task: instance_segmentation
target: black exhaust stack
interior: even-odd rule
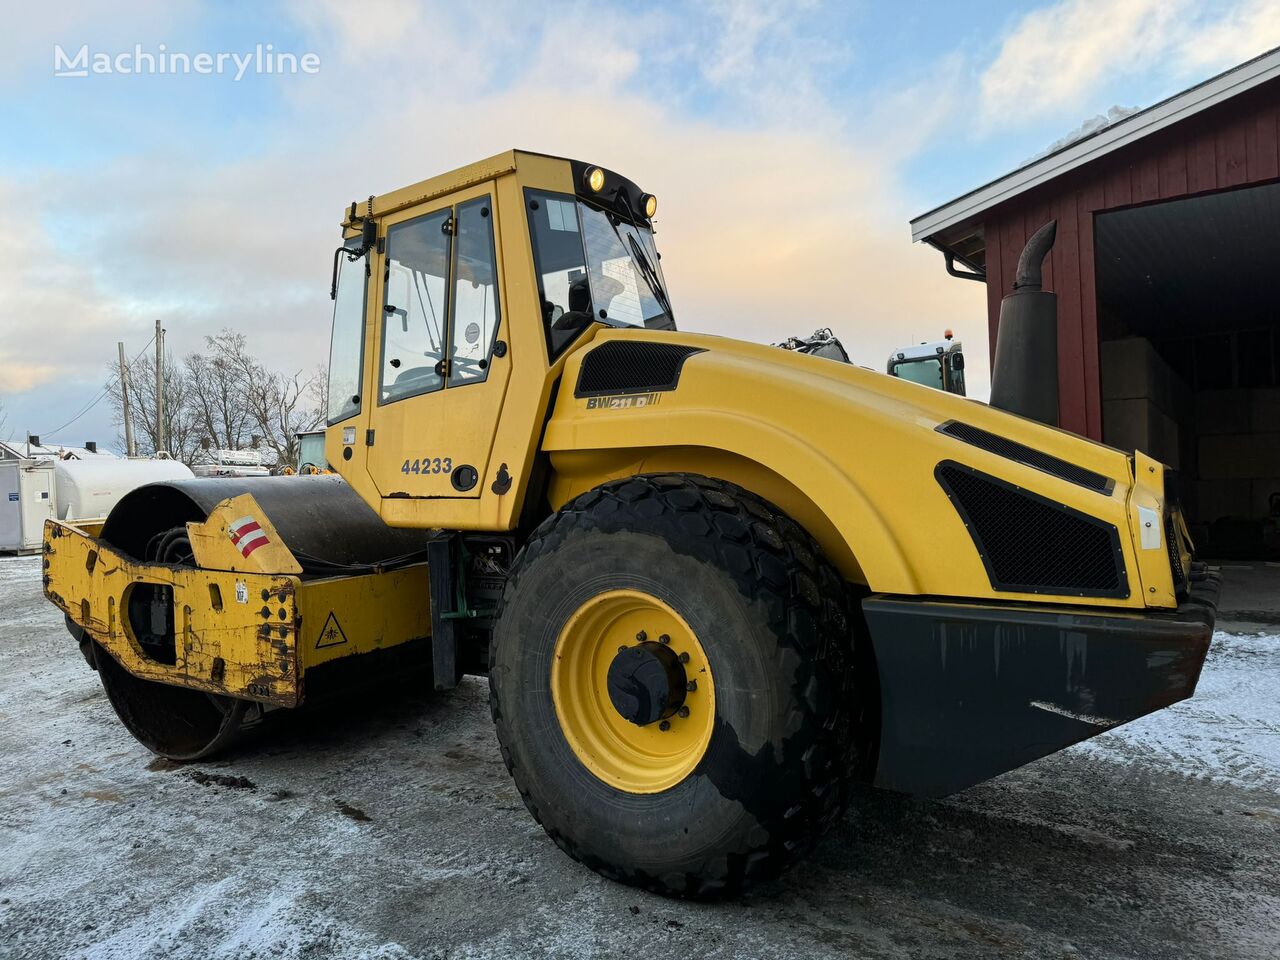
[[[1056,220],[1045,224],[1029,239],[1019,259],[1012,291],[1002,300],[992,374],[991,406],[1054,426],[1058,425],[1057,295],[1042,290],[1042,266],[1056,239]]]

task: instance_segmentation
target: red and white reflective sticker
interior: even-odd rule
[[[256,520],[251,516],[245,516],[231,523],[228,529],[229,536],[233,543],[237,546],[244,557],[248,558],[256,549],[269,543],[269,539]]]

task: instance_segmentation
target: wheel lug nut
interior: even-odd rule
[[[683,664],[687,664],[690,659],[689,654],[687,652],[679,654],[679,661]]]
[[[683,706],[678,710],[678,715],[682,718],[686,718],[690,715],[690,711],[687,706]]]
[[[618,649],[618,651],[620,654],[624,652],[628,649],[626,645],[620,645]]]
[[[660,643],[666,645],[670,644],[670,638],[668,634],[663,634],[658,637]]]
[[[664,720],[660,722],[659,727],[660,731],[666,732],[670,729],[671,725],[668,720]]]
[[[686,685],[686,690],[689,692],[694,692],[697,688],[697,684],[696,680],[689,680]]]
[[[647,639],[647,635],[645,631],[641,629],[636,635],[636,640],[639,642],[645,642]]]

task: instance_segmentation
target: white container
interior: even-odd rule
[[[54,461],[58,518],[73,521],[105,517],[120,499],[136,488],[152,482],[192,478],[192,471],[180,461],[169,459],[135,459],[131,460],[87,459]]]
[[[259,477],[271,475],[271,470],[265,463],[261,451],[255,450],[214,449],[199,452],[192,468],[197,477]]]
[[[230,478],[263,477],[270,476],[270,470],[262,466],[252,467],[248,466],[217,464],[206,464],[195,464],[192,469],[195,476],[206,478]]]
[[[45,520],[56,516],[56,493],[53,462],[45,460],[0,460],[0,552],[30,552],[41,550],[43,526]]]

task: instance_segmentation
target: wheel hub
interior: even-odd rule
[[[607,675],[607,690],[614,709],[625,719],[638,726],[644,726],[673,717],[684,703],[688,679],[677,654],[668,645],[650,641],[620,649],[610,664]]]
[[[616,589],[589,598],[570,616],[557,640],[551,666],[550,691],[561,733],[583,766],[595,776],[618,789],[635,794],[657,793],[675,786],[694,771],[709,746],[715,719],[715,686],[707,654],[688,622],[663,600],[638,590]]]

